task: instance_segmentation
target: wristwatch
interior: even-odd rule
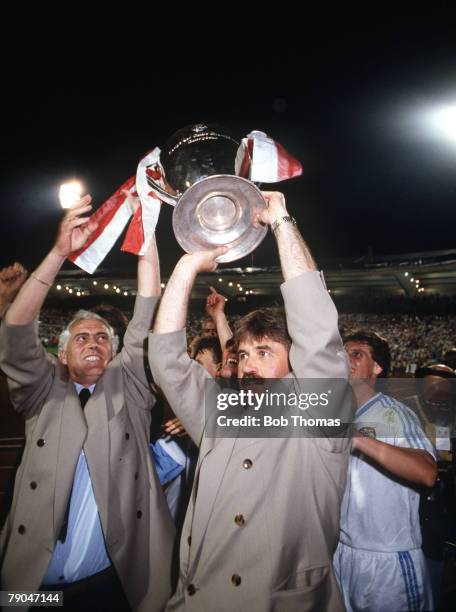
[[[296,221],[294,217],[288,216],[283,216],[283,217],[273,222],[271,226],[271,230],[274,234],[275,233],[278,227],[283,223],[291,223],[296,226]]]

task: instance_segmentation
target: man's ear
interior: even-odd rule
[[[373,371],[374,373],[377,377],[382,373],[383,369],[377,362],[374,362],[374,367]]]
[[[67,365],[67,358],[66,351],[62,350],[61,349],[58,353],[58,357],[61,363],[62,363],[65,365]]]

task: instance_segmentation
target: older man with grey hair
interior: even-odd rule
[[[58,349],[59,355],[62,355],[66,350],[71,334],[71,329],[73,325],[81,321],[93,320],[97,320],[102,322],[111,341],[112,357],[116,356],[119,344],[119,339],[111,325],[102,317],[96,313],[88,310],[80,309],[75,314],[73,318],[62,331],[59,336]]]
[[[0,368],[7,374],[13,406],[26,419],[26,447],[16,478],[12,507],[1,534],[2,588],[7,591],[63,590],[64,609],[161,611],[170,593],[171,560],[174,528],[149,452],[150,411],[156,401],[148,386],[143,361],[143,348],[160,292],[158,256],[154,239],[138,263],[138,293],[133,317],[126,332],[122,351],[116,356],[116,339],[110,325],[98,315],[85,311],[78,313],[61,335],[58,359],[45,352],[37,336],[36,318],[58,271],[69,254],[84,244],[96,226],[82,216],[90,210],[90,197],[86,196],[67,212],[61,224],[55,245],[37,269],[29,278],[8,310],[0,329]]]

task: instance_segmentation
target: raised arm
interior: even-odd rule
[[[13,265],[0,269],[0,319],[3,317],[7,307],[14,299],[20,288],[24,283],[27,277],[27,272],[23,266],[16,261]]]
[[[123,365],[140,385],[140,392],[149,391],[149,386],[145,371],[144,356],[144,345],[151,327],[154,313],[161,293],[160,280],[160,267],[157,246],[154,234],[144,255],[138,257],[137,272],[137,296],[135,302],[134,315],[128,326],[124,340],[124,346],[121,353]],[[139,199],[127,193],[129,202],[134,212],[139,204]]]
[[[282,273],[285,281],[292,279],[306,272],[312,271],[316,271],[316,265],[311,253],[297,227],[293,222],[286,208],[285,199],[282,193],[278,192],[261,192],[267,204],[267,209],[263,211],[258,215],[257,220],[270,226],[276,238],[280,258]]]
[[[224,296],[218,293],[215,288],[211,286],[210,289],[211,292],[207,298],[206,303],[206,313],[211,317],[215,324],[222,352],[225,350],[226,344],[227,342],[233,335],[224,311],[226,302]]]
[[[217,266],[216,258],[227,252],[227,247],[219,247],[210,251],[199,252],[185,255],[179,260],[169,280],[161,302],[154,328],[154,332],[159,334],[168,333],[180,330],[184,328],[186,324],[188,305],[195,280],[198,273],[203,272],[213,272]]]
[[[29,278],[22,287],[6,315],[5,320],[12,325],[25,325],[31,322],[37,317],[56,276],[68,255],[73,251],[82,247],[92,232],[96,229],[97,225],[81,215],[88,213],[91,209],[91,195],[86,195],[67,211],[59,227],[57,238],[54,246],[36,270],[30,274]]]
[[[285,281],[281,287],[285,308],[288,329],[292,342],[289,353],[289,361],[300,392],[311,392],[327,390],[329,385],[331,389],[331,400],[323,412],[322,406],[310,407],[305,411],[308,417],[340,418],[342,423],[351,423],[354,410],[350,388],[347,382],[349,371],[348,361],[338,329],[338,313],[324,283],[322,276],[317,270],[315,262],[297,226],[292,220],[287,210],[283,194],[276,192],[262,192],[268,207],[258,215],[258,221],[269,225],[275,237],[280,258],[282,274]],[[331,442],[325,442],[326,436],[332,437],[332,430],[323,430],[321,443],[339,451],[348,451],[348,441],[342,438]],[[330,384],[327,379],[338,379]]]
[[[0,328],[0,366],[7,376],[13,405],[25,418],[31,417],[40,410],[52,382],[56,360],[46,353],[38,337],[36,327],[34,323],[44,301],[58,271],[67,255],[73,250],[81,247],[96,226],[87,223],[87,219],[80,216],[90,210],[90,196],[86,196],[67,212],[60,225],[55,245],[37,269],[24,284],[10,307]]]
[[[290,221],[283,194],[276,192],[262,192],[268,207],[258,215],[256,221],[270,225],[276,239],[281,263],[282,274],[286,282],[280,287],[284,298],[288,329],[293,342],[289,354],[290,361],[293,371],[297,378],[348,378],[349,369],[348,360],[338,330],[338,314],[333,302],[329,295],[309,249],[296,224]]]
[[[138,256],[137,279],[137,290],[139,296],[146,297],[159,297],[161,292],[160,279],[160,270],[158,252],[155,237],[154,235],[146,252],[143,256]]]
[[[185,329],[188,305],[195,279],[199,272],[216,270],[216,258],[226,252],[226,248],[222,247],[206,252],[201,252],[183,256],[176,266],[169,280],[160,304],[154,328],[154,332],[149,338],[149,361],[154,380],[164,393],[173,411],[182,422],[186,430],[196,444],[199,445],[205,422],[203,400],[206,380],[209,376],[205,369],[188,356]]]

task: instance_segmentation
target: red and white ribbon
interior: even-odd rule
[[[273,183],[299,176],[302,174],[302,167],[301,163],[288,153],[284,147],[261,131],[252,131],[244,140],[243,138],[236,157],[235,170],[237,175],[247,178],[253,182],[268,183]]]
[[[70,260],[91,275],[107,255],[133,215],[124,240],[121,250],[140,255],[145,253],[153,236],[159,215],[161,201],[175,202],[151,188],[146,177],[152,174],[155,181],[164,188],[163,178],[164,174],[160,162],[160,148],[155,148],[140,161],[137,168],[136,176],[129,178],[90,218],[98,223],[97,228],[83,247],[69,256]],[[273,183],[302,175],[302,165],[294,158],[278,143],[261,131],[252,131],[241,143],[236,156],[235,173],[254,182]],[[134,216],[124,190],[138,196],[141,203]],[[157,166],[161,171],[154,176]]]
[[[129,221],[133,213],[124,190],[128,190],[131,194],[139,196],[141,204],[134,214],[120,250],[142,256],[146,251],[155,230],[160,210],[161,200],[151,191],[147,181],[147,169],[159,162],[160,149],[156,148],[143,158],[138,165],[136,177],[131,177],[118,189],[108,199],[90,218],[98,223],[97,228],[83,247],[69,256],[70,260],[88,273],[92,274],[107,255]]]
[[[96,221],[98,225],[97,229],[93,232],[88,240],[82,248],[71,253],[69,257],[70,260],[88,273],[92,274],[110,250],[122,232],[132,215],[132,210],[123,190],[127,189],[134,193],[135,177],[131,177],[117,190],[108,199],[91,217],[91,220]]]
[[[136,215],[139,226],[133,228],[130,237],[129,234],[133,222],[131,223],[121,250],[140,255],[144,255],[154,234],[160,211],[161,200],[156,194],[152,192],[147,180],[147,173],[148,169],[160,165],[160,148],[155,148],[140,161],[137,168],[136,179],[136,191],[141,203]]]

